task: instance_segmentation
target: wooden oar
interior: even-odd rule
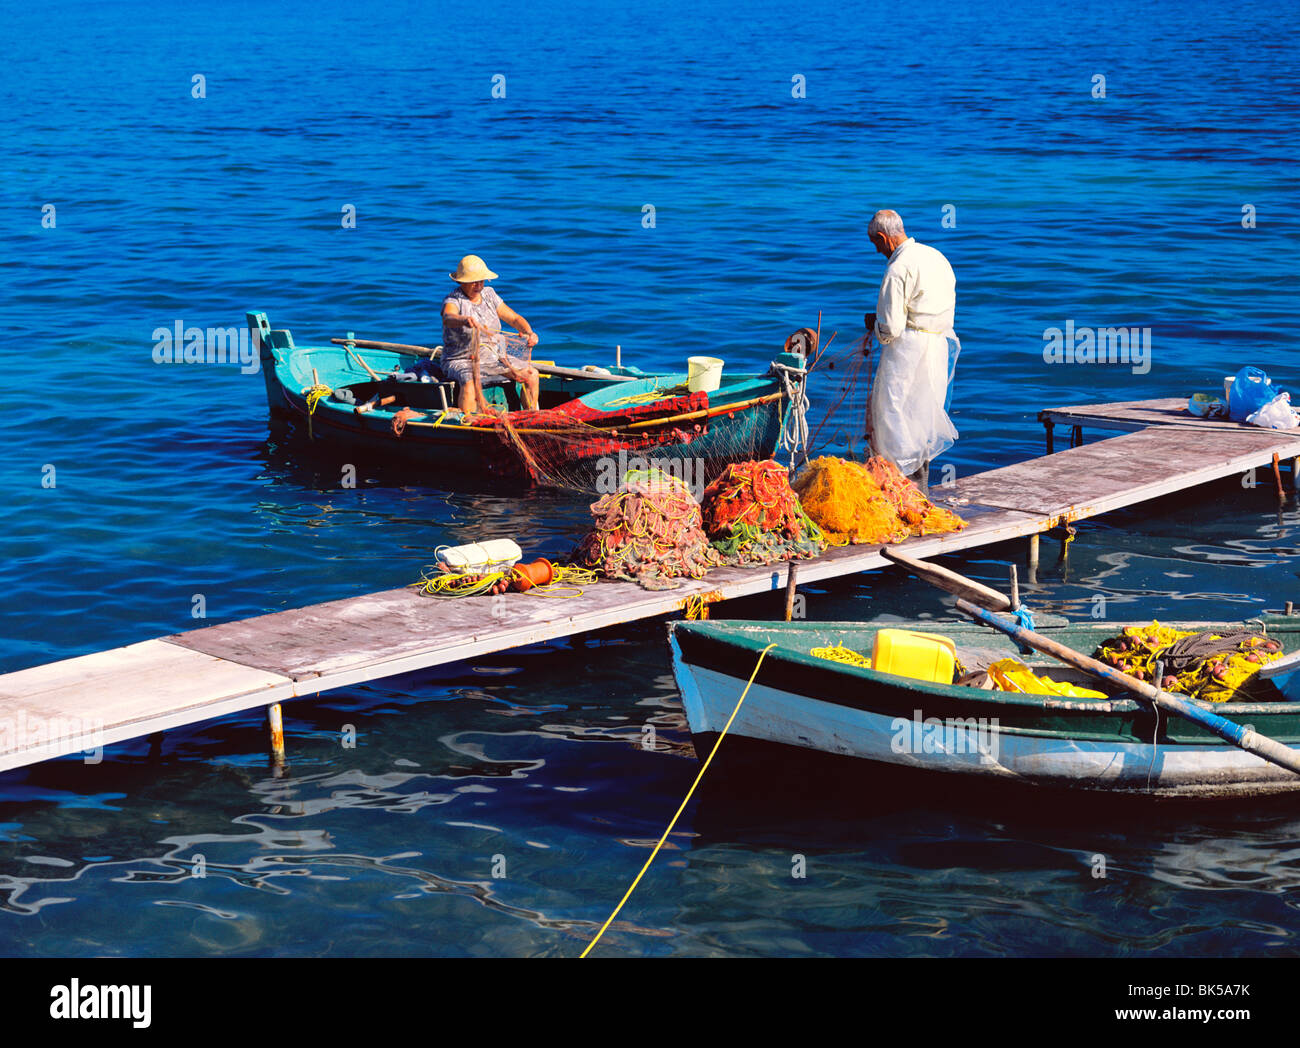
[[[1015,623],[1006,621],[962,598],[957,601],[957,609],[976,621],[992,628],[1025,645],[1093,675],[1104,681],[1115,685],[1157,707],[1196,723],[1229,743],[1296,774],[1300,774],[1300,755],[1277,741],[1259,734],[1252,727],[1240,725],[1133,677]]]
[[[997,611],[1012,611],[1012,602],[1001,593],[946,568],[917,559],[886,546],[880,552],[884,558],[902,566],[918,577],[950,593],[974,600],[982,606]]]

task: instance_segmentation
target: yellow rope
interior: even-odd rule
[[[713,747],[673,818],[664,832],[649,858],[613,912],[579,957],[585,958],[621,910],[665,842],[707,770],[723,739],[729,730],[747,695],[767,654],[777,643],[772,643],[763,649],[752,673],[732,713],[717,739]]]
[[[678,604],[685,612],[686,620],[704,620],[709,618],[709,604],[725,599],[720,591],[713,590],[702,593],[689,595]]]
[[[569,599],[583,595],[583,587],[595,584],[599,580],[595,571],[572,565],[553,565],[553,577],[551,583],[530,588],[527,593],[550,598]]]
[[[478,574],[472,574],[425,570],[418,581],[409,585],[419,588],[425,595],[436,597],[463,597],[484,594],[507,576],[503,571]]]
[[[312,423],[312,417],[320,401],[333,393],[332,389],[323,383],[316,383],[304,391],[306,398],[307,409],[309,424],[309,439],[314,439],[314,435]]]
[[[664,388],[656,388],[643,393],[626,396],[605,402],[605,407],[610,408],[629,404],[642,403],[647,403],[673,396],[677,396],[689,393],[688,385],[679,385],[674,387]]]
[[[862,668],[873,668],[871,659],[854,650],[846,648],[841,644],[829,647],[812,648],[810,654],[819,658],[846,664]]]
[[[508,581],[514,570],[479,573],[461,573],[444,571],[440,569],[425,568],[418,581],[409,585],[420,590],[423,594],[435,597],[456,598],[483,595],[488,593],[503,580]],[[556,599],[570,599],[583,595],[583,588],[599,581],[594,571],[570,565],[554,565],[552,583],[530,587],[526,593]]]

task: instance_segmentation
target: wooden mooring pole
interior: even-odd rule
[[[784,618],[786,622],[792,621],[797,582],[797,561],[791,560],[788,564],[786,595]]]
[[[271,748],[270,759],[274,777],[280,777],[284,775],[287,768],[283,730],[282,711],[280,703],[270,705],[267,709]]]

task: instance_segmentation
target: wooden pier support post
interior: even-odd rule
[[[1045,436],[1046,440],[1045,447],[1047,455],[1054,454],[1054,429],[1055,423],[1049,419],[1045,419],[1043,422],[1045,430]]]
[[[269,706],[267,710],[271,747],[270,759],[273,773],[276,778],[281,777],[285,772],[287,767],[286,763],[281,704],[277,703]]]
[[[1037,584],[1037,572],[1039,560],[1039,533],[1028,536],[1027,559],[1027,583]]]
[[[784,618],[786,622],[792,621],[793,612],[797,583],[797,561],[791,560],[788,564],[786,595]]]
[[[1020,608],[1017,566],[1013,563],[1009,565],[1009,585],[1010,611],[1014,613]]]
[[[1300,457],[1291,458],[1290,467],[1292,482],[1292,486],[1293,490],[1300,491]]]

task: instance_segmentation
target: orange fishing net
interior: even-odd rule
[[[827,547],[819,528],[804,511],[790,483],[787,468],[772,460],[732,464],[704,490],[702,509],[704,528],[712,543],[731,564],[768,564],[781,560],[815,557]]]
[[[871,458],[866,464],[830,457],[821,457],[811,461],[795,482],[794,487],[806,512],[821,527],[832,544],[889,544],[916,535],[942,534],[959,530],[966,525],[957,515],[936,506],[889,461],[879,457]]]
[[[606,577],[635,581],[648,589],[673,589],[681,584],[674,580],[684,577],[702,579],[709,568],[722,562],[721,555],[710,546],[702,527],[701,511],[686,483],[658,469],[629,471],[618,491],[605,496],[591,506],[595,519],[593,529],[580,543],[573,557],[574,564],[595,570]]]
[[[812,460],[792,485],[806,513],[823,531],[832,544],[887,544],[907,539],[910,529],[899,518],[892,503],[886,498],[868,470],[860,463],[827,456]]]
[[[960,530],[965,527],[965,522],[954,513],[936,506],[887,459],[877,456],[867,460],[866,468],[886,499],[892,504],[898,517],[906,524],[912,535],[944,534]]]

